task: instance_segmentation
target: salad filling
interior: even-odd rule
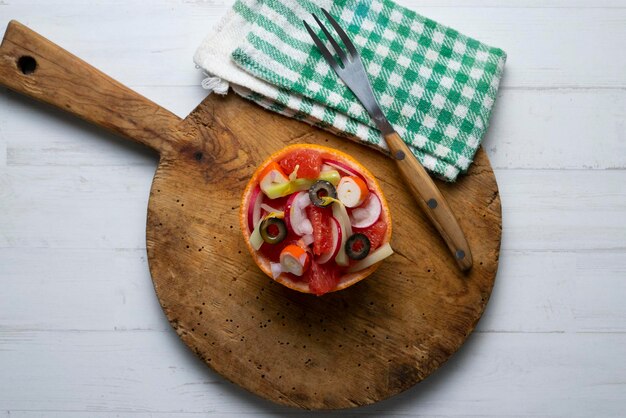
[[[369,172],[360,172],[355,165],[339,159],[339,152],[325,153],[321,147],[307,146],[301,149],[296,148],[282,155],[259,169],[257,178],[246,204],[248,239],[252,249],[269,262],[269,272],[273,278],[283,282],[288,281],[319,296],[337,289],[342,279],[348,275],[358,278],[358,273],[368,269],[393,253],[389,244],[390,232],[389,218],[380,189]]]

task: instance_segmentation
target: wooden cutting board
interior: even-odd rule
[[[474,267],[467,275],[459,272],[444,243],[399,180],[393,162],[373,150],[262,109],[232,94],[224,98],[211,95],[183,120],[113,80],[17,22],[10,23],[0,49],[0,84],[61,108],[158,151],[160,159],[150,194],[146,233],[148,260],[155,289],[166,316],[182,340],[215,371],[251,392],[278,403],[307,409],[348,408],[372,403],[404,391],[431,374],[463,344],[484,311],[495,280],[501,236],[501,206],[495,178],[484,150],[480,149],[469,172],[455,184],[438,183],[464,229],[474,257]],[[313,143],[339,148],[361,161],[380,181],[391,207],[393,222],[392,246],[396,251],[374,275],[347,290],[319,297],[296,293],[276,283],[260,272],[249,256],[237,222],[241,194],[255,167],[271,153],[288,144]]]

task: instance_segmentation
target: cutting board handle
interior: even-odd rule
[[[177,138],[172,133],[182,120],[177,116],[128,88],[16,21],[11,21],[8,25],[0,49],[0,84],[10,89],[55,106],[97,125],[152,148],[161,153],[171,150],[173,138]]]

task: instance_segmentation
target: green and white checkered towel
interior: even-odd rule
[[[507,55],[503,51],[467,37],[388,0],[323,0],[314,2],[307,0],[238,0],[216,29],[207,37],[196,53],[194,60],[209,76],[204,82],[205,87],[222,93],[226,92],[228,84],[239,94],[277,112],[308,122],[386,151],[384,140],[360,103],[328,65],[312,42],[302,23],[303,19],[311,22],[311,12],[320,15],[319,8],[324,7],[336,18],[354,42],[362,57],[377,99],[392,125],[427,169],[448,181],[455,181],[459,173],[467,170],[486,131]]]

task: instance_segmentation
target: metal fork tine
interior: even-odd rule
[[[303,20],[304,25],[312,39],[318,48],[329,65],[336,71],[341,69],[336,61],[333,56],[321,40],[310,27],[307,22]]]
[[[344,30],[340,26],[336,20],[328,13],[328,11],[323,8],[320,8],[337,33],[348,50],[353,61],[354,60],[359,59],[358,53],[354,45]]]
[[[346,54],[334,38],[315,14],[311,14],[324,33],[327,38],[330,42],[333,48],[339,57],[340,61],[340,64],[345,65],[347,58]]]

